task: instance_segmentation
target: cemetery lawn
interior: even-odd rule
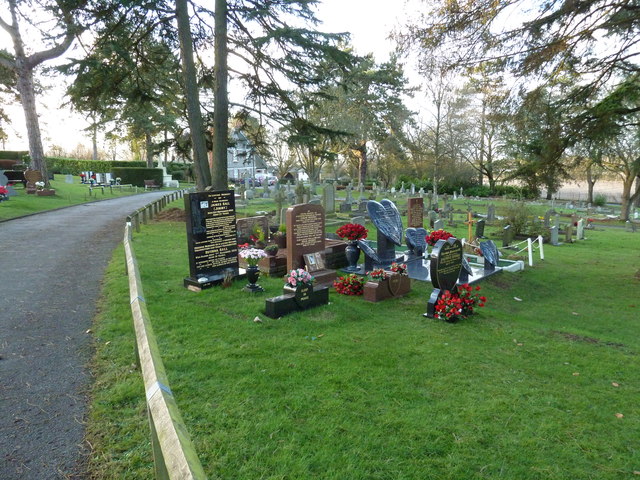
[[[181,282],[188,273],[185,227],[181,222],[152,222],[133,238],[144,286],[144,294],[170,382],[187,427],[209,478],[332,479],[629,479],[640,473],[640,378],[637,373],[640,348],[640,281],[633,276],[640,267],[638,236],[615,228],[588,232],[586,241],[557,247],[545,246],[546,260],[517,274],[500,273],[480,285],[489,302],[477,315],[453,325],[423,317],[431,286],[415,281],[409,296],[375,304],[330,292],[330,305],[272,320],[263,315],[265,298],[281,294],[282,279],[260,277],[265,294],[252,295],[239,290],[245,282],[197,293],[185,290]],[[98,478],[152,478],[153,468],[142,380],[137,364],[122,248],[116,251],[105,278],[104,295],[94,329],[97,347],[87,440],[92,444],[91,474]]]
[[[123,189],[115,188],[111,191],[107,186],[102,193],[102,189],[96,188],[90,193],[88,185],[80,183],[80,177],[74,176],[74,184],[65,183],[65,176],[56,174],[51,182],[51,188],[56,190],[55,196],[38,196],[34,194],[26,194],[26,190],[20,185],[14,187],[17,195],[12,197],[7,201],[0,202],[0,221],[35,213],[83,203],[129,195],[136,193],[135,187],[131,189]],[[144,190],[138,188],[139,192]]]

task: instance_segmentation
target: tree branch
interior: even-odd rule
[[[30,68],[33,68],[42,63],[48,60],[59,57],[61,55],[69,48],[75,37],[68,27],[68,29],[63,42],[50,49],[32,54],[28,57],[26,61]]]

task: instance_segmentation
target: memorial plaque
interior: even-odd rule
[[[269,221],[267,216],[261,215],[262,216],[247,217],[238,219],[236,223],[236,227],[238,238],[243,238],[249,241],[250,236],[255,234],[255,230],[262,230],[265,240],[269,240]]]
[[[313,292],[313,287],[308,284],[304,284],[306,285],[301,285],[297,287],[295,294],[295,301],[300,309],[306,309],[311,303],[311,296]]]
[[[402,239],[403,227],[400,214],[393,202],[384,198],[381,202],[370,200],[367,204],[367,210],[378,231],[397,245],[401,245]]]
[[[238,251],[236,233],[236,225],[234,191],[223,191],[198,192],[185,195],[185,207],[187,219],[187,236],[190,271],[190,278],[185,279],[185,285],[192,283],[203,285],[205,289],[209,284],[223,280],[225,272],[231,270],[236,276],[239,272],[238,263]]]
[[[304,268],[305,265],[303,255],[325,251],[325,213],[322,205],[306,204],[299,204],[288,208],[286,214],[287,256],[287,269],[290,270],[298,268]]]
[[[430,272],[433,285],[436,289],[454,291],[462,266],[463,251],[461,242],[457,239],[452,237],[446,240],[438,240],[431,255]]]
[[[424,218],[424,202],[423,198],[409,198],[408,201],[408,209],[407,213],[408,217],[408,221],[407,226],[411,228],[423,228]]]

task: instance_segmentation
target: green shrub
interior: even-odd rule
[[[163,171],[160,169],[153,168],[119,167],[111,169],[112,174],[116,177],[121,177],[121,184],[130,184],[142,187],[144,186],[144,180],[154,180],[159,185],[163,185]]]
[[[487,186],[484,185],[480,186],[473,186],[464,190],[463,192],[466,196],[470,196],[487,197],[491,196],[491,189]]]
[[[28,151],[11,151],[4,150],[0,151],[0,159],[17,160],[25,161],[28,156]]]
[[[603,194],[596,194],[594,198],[594,205],[599,207],[603,207],[607,204],[607,199],[605,195]]]
[[[512,235],[524,235],[528,233],[529,219],[533,216],[533,212],[529,206],[523,202],[514,202],[508,204],[504,209],[504,218],[502,222],[502,226],[511,225]]]

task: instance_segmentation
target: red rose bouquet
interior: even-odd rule
[[[438,240],[446,240],[454,235],[444,230],[441,229],[433,231],[426,236],[426,241],[430,246],[434,246]]]
[[[336,234],[341,238],[351,241],[355,241],[367,238],[368,231],[365,227],[359,224],[348,223],[348,224],[343,225],[337,229]]]
[[[351,274],[346,276],[341,277],[335,281],[334,281],[333,285],[337,293],[345,295],[362,295],[363,293],[364,284],[366,283],[366,279],[355,274]]]

